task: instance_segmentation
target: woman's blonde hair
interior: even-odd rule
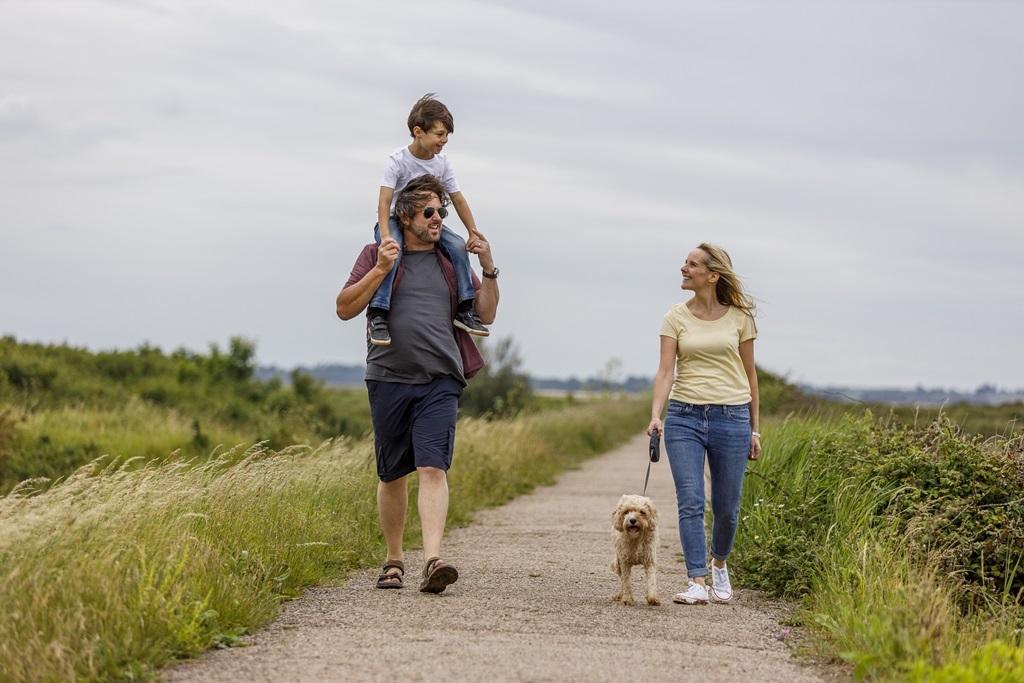
[[[738,276],[733,269],[731,259],[726,251],[721,247],[707,243],[702,243],[696,247],[706,254],[704,264],[709,270],[718,274],[719,278],[716,284],[716,297],[721,304],[737,307],[752,317],[755,315],[755,305],[752,298],[744,292],[742,284]]]

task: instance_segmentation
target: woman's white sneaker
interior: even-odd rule
[[[733,596],[733,592],[730,581],[727,567],[720,568],[712,564],[712,586],[710,590],[710,598],[713,602],[720,603],[726,603],[730,602]]]
[[[707,604],[709,599],[708,589],[704,586],[690,580],[686,591],[673,596],[673,601],[680,604],[686,604],[690,605],[699,604]]]

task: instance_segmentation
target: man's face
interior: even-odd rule
[[[409,221],[408,228],[412,235],[422,243],[429,245],[435,244],[440,240],[442,225],[442,218],[439,211],[442,205],[437,195],[432,193],[426,203],[419,207]],[[429,207],[433,208],[432,214],[428,219],[424,215],[424,210]]]

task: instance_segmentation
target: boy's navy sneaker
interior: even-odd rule
[[[391,340],[389,326],[389,321],[387,317],[378,315],[368,318],[367,326],[370,343],[376,346],[390,346]]]
[[[458,328],[462,329],[472,335],[484,337],[489,336],[489,331],[482,323],[474,310],[470,309],[463,311],[458,311],[452,325]]]

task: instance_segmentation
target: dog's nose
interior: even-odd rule
[[[634,526],[638,523],[636,519],[635,518],[631,518],[627,521],[630,526]]]

